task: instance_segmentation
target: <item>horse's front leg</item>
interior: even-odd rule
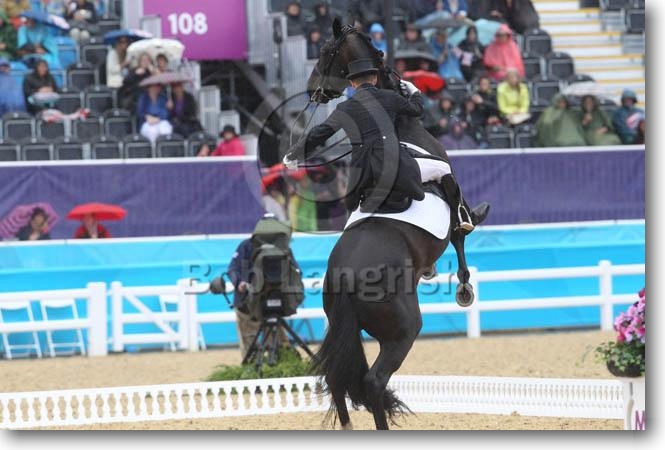
[[[457,275],[459,282],[456,292],[456,302],[463,307],[467,307],[471,305],[475,298],[472,285],[469,283],[470,277],[470,273],[467,265],[464,246],[465,240],[465,235],[463,231],[459,230],[451,230],[451,236],[450,241],[456,251],[458,263],[458,268]]]

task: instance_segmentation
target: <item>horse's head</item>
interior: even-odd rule
[[[382,52],[378,51],[371,43],[371,38],[350,25],[343,26],[337,17],[333,22],[333,37],[325,43],[321,50],[321,55],[308,81],[307,88],[311,100],[318,103],[327,103],[331,100],[341,96],[348,83],[346,77],[348,73],[348,63],[360,58],[372,58],[375,62],[375,66],[381,70],[384,68]],[[379,85],[383,77],[379,75]]]

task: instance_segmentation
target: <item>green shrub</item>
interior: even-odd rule
[[[290,348],[283,348],[278,351],[276,364],[270,365],[266,362],[262,365],[260,374],[257,370],[254,361],[244,365],[231,366],[223,365],[218,367],[205,381],[224,381],[248,379],[298,377],[312,375],[309,366],[310,362],[309,359],[303,359],[299,353],[294,349]]]

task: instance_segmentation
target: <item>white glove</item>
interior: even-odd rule
[[[407,91],[409,95],[411,95],[421,91],[412,83],[408,81],[402,80],[401,79],[400,84],[400,85],[402,89]]]
[[[283,159],[283,163],[286,168],[290,170],[293,170],[298,168],[298,163],[297,159],[291,159],[292,154],[290,153],[289,153],[285,155]]]

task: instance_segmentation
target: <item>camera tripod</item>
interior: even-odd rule
[[[314,354],[286,321],[280,315],[272,315],[264,318],[254,339],[242,361],[243,365],[248,363],[255,358],[257,371],[260,375],[266,352],[268,352],[268,364],[273,366],[276,362],[277,352],[279,345],[279,334],[280,328],[284,329],[297,345],[301,348],[313,359]]]

